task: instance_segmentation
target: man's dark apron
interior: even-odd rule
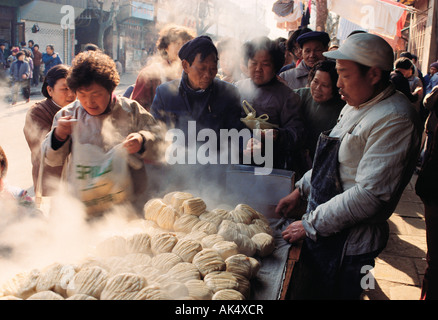
[[[296,280],[301,282],[300,287],[302,287],[296,298],[311,299],[336,299],[338,295],[337,292],[337,278],[344,254],[346,240],[349,234],[349,229],[345,229],[338,233],[327,237],[318,236],[317,241],[314,241],[307,236],[303,243],[300,259],[301,266],[300,267],[302,277]],[[308,200],[307,212],[313,211],[320,205],[328,201],[337,195],[343,192],[343,188],[340,178],[338,156],[340,146],[344,136],[338,138],[329,136],[330,131],[326,131],[321,134],[318,141],[314,159],[311,181],[311,191]],[[351,135],[358,122],[347,132]]]

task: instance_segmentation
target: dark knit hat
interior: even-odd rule
[[[432,67],[437,69],[438,71],[438,61],[433,63],[430,65],[430,68],[432,68]]]
[[[189,41],[182,46],[178,54],[181,60],[188,60],[188,57],[195,56],[199,53],[214,52],[218,55],[217,49],[213,42],[211,38],[207,36],[199,36]]]
[[[321,41],[325,47],[329,44],[330,40],[328,33],[324,32],[315,31],[311,31],[303,34],[297,38],[297,42],[300,46],[302,48],[304,44],[305,43],[312,40]]]

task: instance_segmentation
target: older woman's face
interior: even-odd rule
[[[71,103],[76,100],[76,94],[68,88],[66,78],[62,78],[57,80],[57,81],[53,87],[47,86],[47,90],[52,100],[57,104],[62,107],[63,107]]]
[[[94,83],[86,87],[82,87],[77,90],[77,97],[83,107],[90,115],[95,116],[102,114],[107,108],[110,102],[111,98],[111,94],[102,86],[96,83]]]
[[[330,76],[328,72],[317,70],[314,77],[310,84],[310,88],[312,96],[315,102],[320,103],[330,100],[333,96],[332,82]]]
[[[262,85],[267,83],[271,81],[276,75],[274,68],[274,64],[273,64],[271,56],[267,50],[261,50],[256,52],[255,56],[248,60],[248,69],[250,77],[256,85]]]

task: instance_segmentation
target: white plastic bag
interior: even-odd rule
[[[241,118],[241,121],[249,128],[253,130],[256,129],[269,129],[278,128],[278,125],[274,124],[268,122],[269,118],[268,114],[264,114],[258,117],[256,117],[256,111],[245,99],[242,103],[242,106],[247,116],[245,118]]]
[[[122,144],[117,145],[107,152],[104,152],[99,146],[88,144],[82,144],[74,141],[72,156],[72,175],[69,179],[76,193],[76,195],[84,204],[88,214],[100,212],[110,209],[113,206],[124,202],[130,199],[132,195],[132,179],[129,169],[128,158],[129,156]]]

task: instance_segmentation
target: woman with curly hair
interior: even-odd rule
[[[179,49],[186,43],[194,38],[195,34],[189,29],[185,27],[174,25],[169,25],[161,30],[156,46],[159,54],[151,58],[147,64],[140,72],[138,76],[131,95],[131,99],[135,100],[141,104],[148,112],[154,98],[156,89],[161,83],[180,78],[182,71],[180,60],[178,56]]]
[[[62,109],[55,115],[51,131],[47,136],[42,145],[46,163],[52,166],[64,165],[70,154],[72,159],[80,153],[84,145],[91,146],[96,150],[106,153],[120,145],[127,154],[132,163],[137,163],[129,167],[134,195],[129,200],[134,206],[134,208],[140,210],[146,200],[144,193],[146,189],[146,173],[143,161],[154,161],[158,153],[156,149],[157,143],[157,133],[159,129],[155,120],[151,115],[135,101],[122,97],[118,97],[113,93],[120,80],[114,61],[101,51],[90,51],[78,54],[75,58],[67,76],[67,83],[69,87],[77,96],[77,100],[73,103]],[[94,176],[102,176],[113,168],[114,163],[110,164],[105,170],[96,172],[100,164],[84,167],[70,164],[67,177],[70,182],[75,181],[80,174]],[[110,199],[115,195],[109,193],[100,196]],[[93,204],[88,203],[81,199],[87,208]],[[76,190],[74,185],[72,191],[84,191]]]

